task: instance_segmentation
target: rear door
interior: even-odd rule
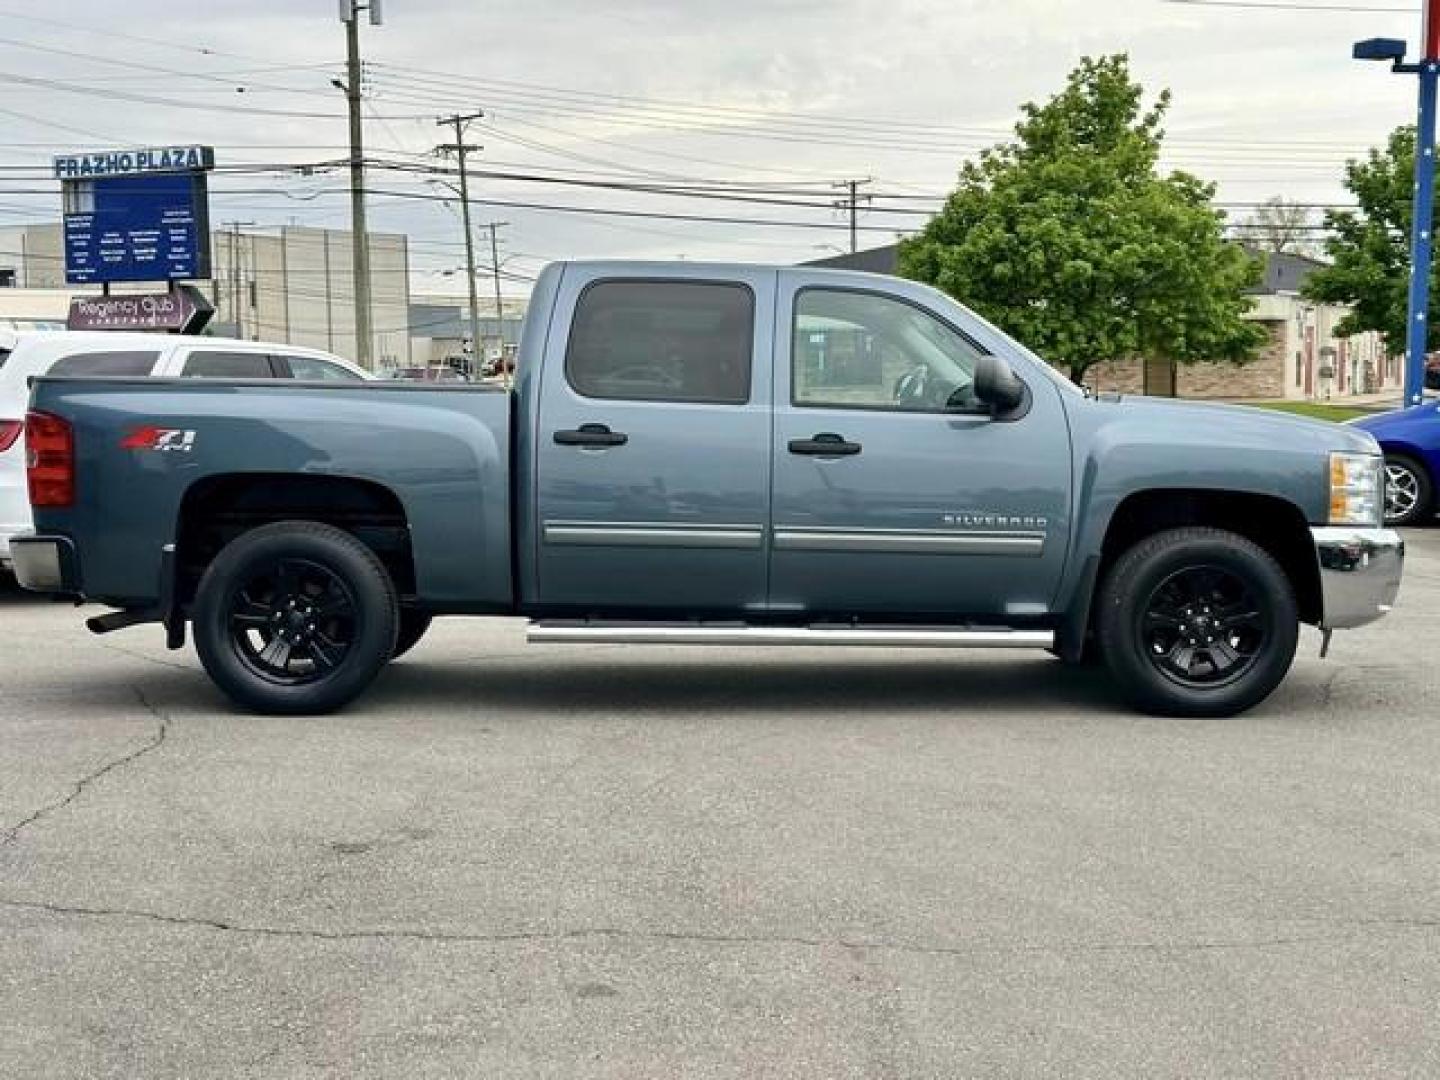
[[[763,269],[711,273],[700,267],[666,272],[664,278],[620,275],[571,266],[560,285],[543,366],[535,454],[537,596],[547,610],[693,614],[765,607],[767,596],[767,527],[770,492],[770,380],[775,272]]]

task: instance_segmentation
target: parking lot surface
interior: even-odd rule
[[[1435,1076],[1440,1062],[1440,528],[1414,532],[1399,610],[1374,628],[1338,635],[1328,661],[1309,630],[1291,677],[1265,706],[1237,720],[1158,720],[1115,705],[1102,675],[1027,655],[523,646],[519,623],[447,621],[344,715],[302,720],[234,715],[187,652],[166,653],[154,628],[92,638],[75,610],[0,589],[0,1072],[5,1077],[488,1077]]]

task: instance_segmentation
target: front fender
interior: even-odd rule
[[[1334,451],[1376,453],[1379,447],[1367,434],[1340,426],[1247,407],[1141,398],[1125,400],[1090,400],[1070,403],[1075,450],[1074,528],[1066,576],[1057,605],[1069,623],[1083,626],[1102,563],[1106,539],[1118,508],[1129,497],[1148,492],[1206,492],[1218,496],[1254,496],[1286,503],[1307,523],[1322,524],[1327,520],[1329,501],[1329,455]]]

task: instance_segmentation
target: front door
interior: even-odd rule
[[[697,267],[693,274],[678,269],[662,280],[603,275],[603,271],[569,267],[558,291],[558,323],[551,328],[543,369],[539,425],[535,435],[537,507],[537,590],[542,608],[582,613],[667,614],[685,617],[763,606],[766,595],[771,363],[775,272],[739,271],[718,280]]]
[[[966,615],[1017,618],[1049,613],[1064,564],[1070,501],[1070,441],[1058,389],[1039,372],[1016,365],[1030,392],[1027,412],[1015,419],[993,419],[970,390],[980,346],[965,329],[966,313],[956,305],[939,314],[920,289],[913,300],[841,285],[816,286],[785,272],[778,298],[788,355],[776,355],[771,607],[815,617],[876,614],[958,618]]]

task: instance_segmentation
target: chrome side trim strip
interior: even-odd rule
[[[973,648],[1053,648],[1055,635],[1052,630],[972,629],[920,627],[800,627],[780,626],[640,624],[597,624],[533,621],[527,629],[527,641],[538,644],[575,643],[646,644],[658,645],[865,646]]]
[[[928,554],[1006,555],[1038,557],[1042,554],[1046,538],[1044,532],[966,532],[943,530],[830,529],[824,528],[785,527],[776,530],[774,540],[775,550]]]
[[[747,549],[760,549],[764,536],[763,526],[738,524],[733,525],[679,524],[660,522],[644,522],[628,523],[549,521],[543,525],[543,539],[546,544],[604,546]]]

